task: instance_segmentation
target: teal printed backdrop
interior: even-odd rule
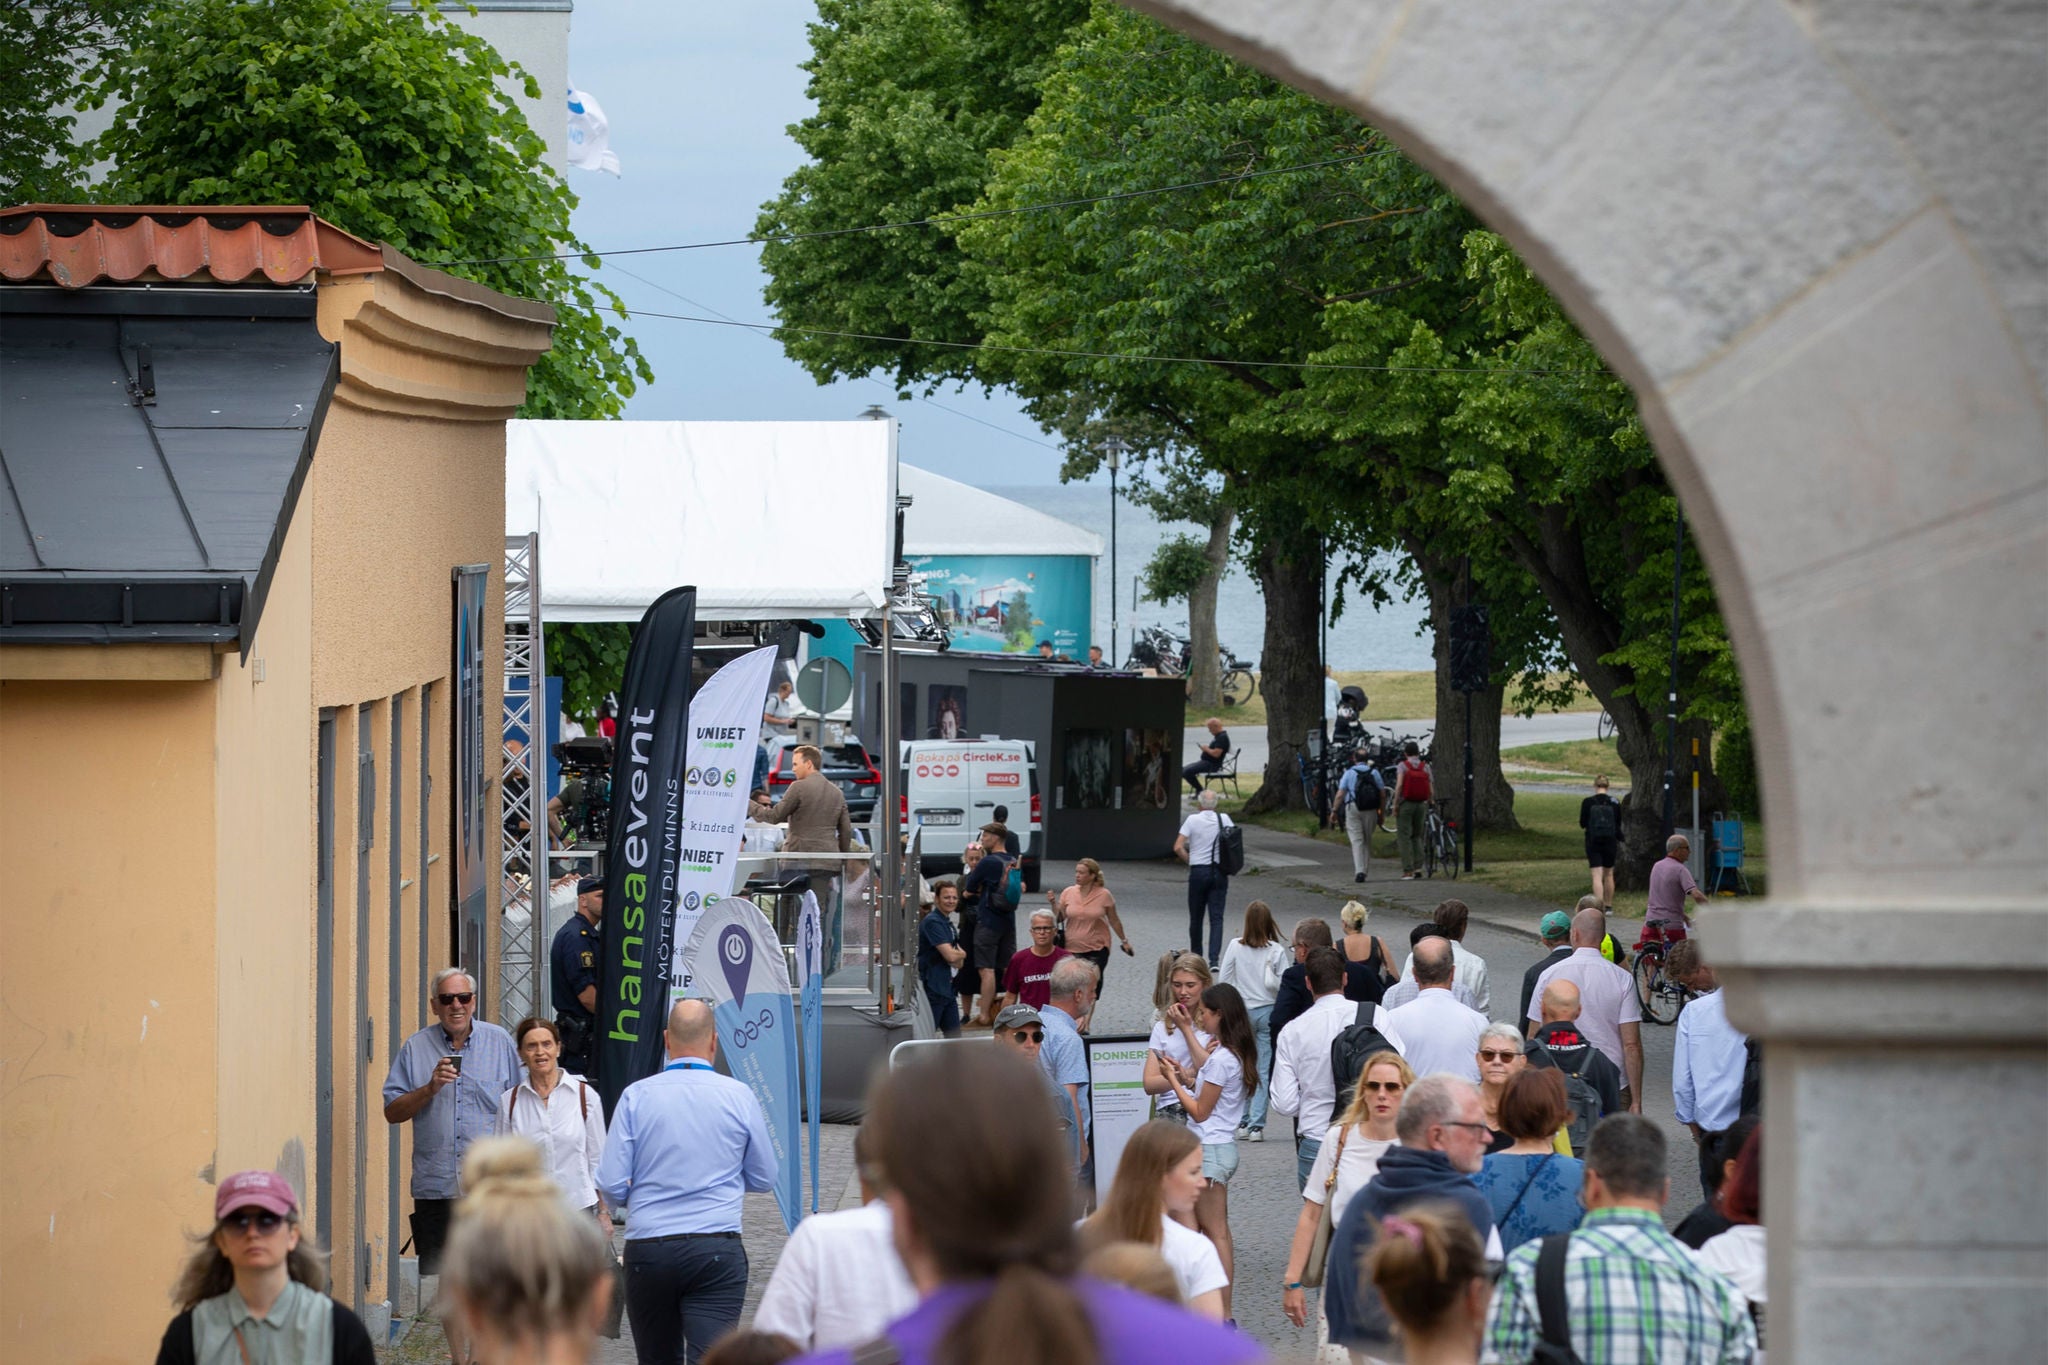
[[[924,594],[937,603],[939,618],[949,631],[952,649],[960,651],[1030,653],[1041,640],[1050,641],[1057,653],[1084,663],[1091,635],[1093,560],[1084,556],[1001,556],[939,555],[907,557],[913,573],[925,576]]]

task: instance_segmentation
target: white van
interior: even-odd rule
[[[1018,836],[1025,889],[1035,893],[1040,885],[1042,842],[1042,811],[1033,742],[989,737],[975,740],[914,740],[902,742],[900,817],[906,840],[913,829],[921,830],[921,871],[927,876],[958,875],[962,870],[961,855],[970,837],[993,819],[996,806],[1008,808],[1007,827]]]

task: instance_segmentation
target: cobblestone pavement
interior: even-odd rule
[[[1225,939],[1240,931],[1244,904],[1265,899],[1285,932],[1302,916],[1319,915],[1335,925],[1342,902],[1361,897],[1373,908],[1368,927],[1404,957],[1409,930],[1448,895],[1464,899],[1474,915],[1465,944],[1489,962],[1493,1018],[1513,1020],[1523,971],[1541,956],[1534,929],[1548,907],[1489,887],[1443,880],[1401,883],[1393,860],[1375,860],[1372,879],[1362,887],[1353,882],[1347,849],[1250,826],[1246,829],[1247,871],[1232,881]],[[1274,1114],[1264,1144],[1240,1144],[1241,1164],[1230,1188],[1230,1220],[1236,1247],[1233,1312],[1240,1325],[1282,1361],[1308,1361],[1313,1353],[1314,1331],[1294,1328],[1281,1313],[1281,1287],[1292,1232],[1300,1212],[1290,1121]],[[1113,955],[1093,1030],[1098,1034],[1147,1032],[1152,1022],[1150,991],[1156,958],[1167,949],[1187,947],[1184,867],[1172,861],[1105,863],[1104,871],[1137,956]],[[1691,1137],[1673,1120],[1670,1084],[1672,1029],[1645,1024],[1645,1112],[1663,1123],[1671,1141],[1673,1202],[1666,1219],[1673,1224],[1698,1201],[1698,1178]],[[772,1195],[749,1195],[743,1231],[751,1265],[745,1322],[749,1320],[785,1239]],[[822,1207],[837,1207],[852,1177],[852,1127],[824,1128]],[[446,1361],[439,1329],[422,1321],[389,1360]],[[602,1343],[598,1362],[632,1364],[630,1332],[623,1341]],[[1048,864],[1047,885],[1061,884],[1058,865]]]

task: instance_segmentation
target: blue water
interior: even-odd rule
[[[1352,595],[1342,618],[1329,626],[1329,662],[1338,670],[1431,670],[1433,637],[1424,626],[1427,605],[1419,599],[1393,602],[1378,610]],[[1160,523],[1144,508],[1123,499],[1117,509],[1116,571],[1119,607],[1118,656],[1128,655],[1134,627],[1161,623],[1185,634],[1186,601],[1131,605],[1137,576],[1162,541],[1181,532],[1206,538],[1206,528],[1189,523]],[[1106,550],[1097,562],[1094,584],[1094,640],[1109,641],[1110,495],[1106,479],[1085,484],[990,486],[987,490],[1100,535]],[[1264,612],[1262,593],[1255,577],[1234,562],[1218,590],[1218,638],[1240,658],[1256,660],[1263,646]]]

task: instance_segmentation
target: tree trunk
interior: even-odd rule
[[[1463,821],[1465,696],[1452,690],[1449,652],[1450,610],[1454,604],[1455,576],[1442,561],[1414,556],[1427,584],[1434,641],[1435,690],[1436,694],[1433,771],[1436,795],[1450,801],[1451,818]],[[1500,746],[1504,685],[1494,685],[1472,696],[1470,704],[1473,721],[1474,822],[1480,829],[1508,831],[1520,828],[1513,811],[1515,792],[1501,769]]]
[[[1266,622],[1261,661],[1261,684],[1267,707],[1268,757],[1261,788],[1246,804],[1245,812],[1304,808],[1298,762],[1308,732],[1322,724],[1323,712],[1318,633],[1324,572],[1314,545],[1290,546],[1269,542],[1260,548],[1258,571],[1264,597]]]
[[[1188,598],[1190,651],[1189,698],[1196,708],[1213,712],[1221,707],[1218,634],[1216,615],[1219,581],[1227,569],[1230,542],[1235,520],[1234,508],[1221,506],[1211,523],[1204,554],[1210,568]]]

